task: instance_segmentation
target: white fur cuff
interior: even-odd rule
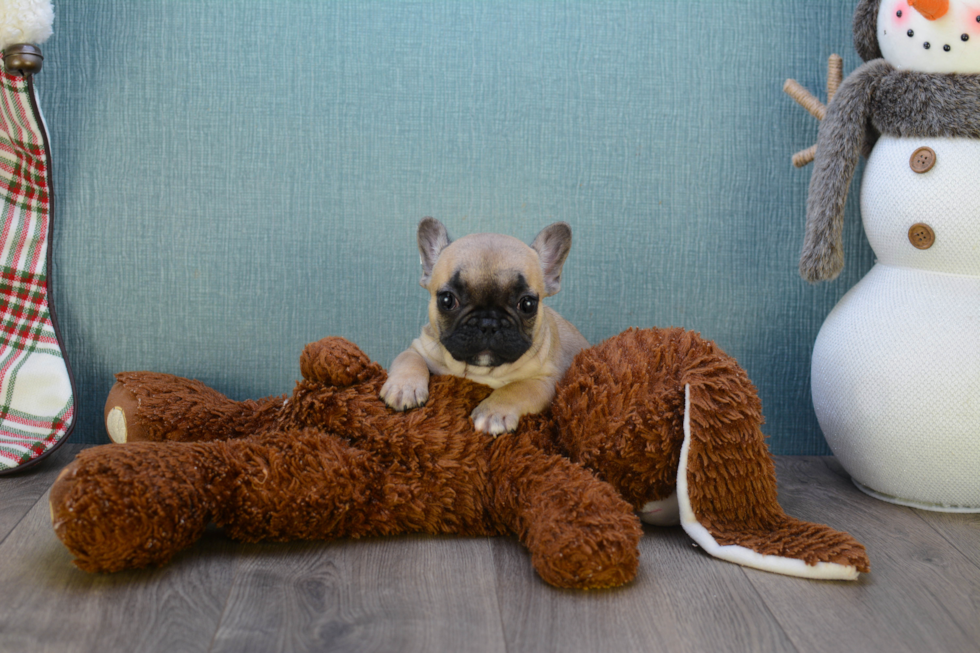
[[[25,43],[39,45],[45,41],[51,36],[54,13],[51,0],[0,0],[0,51],[12,45]]]

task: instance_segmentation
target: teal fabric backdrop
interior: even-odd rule
[[[53,143],[57,209],[53,279],[55,302],[79,391],[79,423],[74,442],[104,442],[101,409],[115,371],[148,369],[195,377],[238,399],[291,391],[303,344],[332,333],[348,337],[385,365],[416,335],[426,316],[414,232],[421,216],[437,216],[455,233],[502,231],[528,240],[555,219],[571,222],[575,240],[561,293],[549,301],[595,343],[632,326],[680,326],[701,332],[739,360],[760,390],[772,451],[783,454],[829,454],[813,414],[809,392],[809,357],[819,326],[836,301],[873,263],[851,195],[846,231],[847,269],[837,282],[811,287],[796,274],[810,171],[793,169],[789,156],[814,142],[818,123],[780,91],[788,76],[823,95],[827,56],[839,52],[849,72],[859,63],[851,44],[852,2],[781,0],[603,2],[395,2],[284,0],[78,0],[56,3],[57,18],[38,83]]]

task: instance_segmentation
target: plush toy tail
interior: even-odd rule
[[[725,406],[718,406],[717,394],[704,385],[686,384],[685,392],[684,436],[677,479],[677,489],[682,527],[709,554],[734,563],[781,574],[808,578],[855,580],[861,572],[869,572],[869,562],[864,547],[849,535],[822,525],[801,521],[786,515],[777,502],[775,469],[759,428],[761,420],[726,415]]]

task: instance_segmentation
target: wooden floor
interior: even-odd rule
[[[0,478],[0,651],[22,653],[49,651],[147,652],[244,651],[554,652],[681,651],[980,652],[980,515],[955,515],[925,512],[879,502],[858,492],[833,458],[777,458],[781,503],[791,515],[848,530],[868,547],[873,570],[856,582],[807,581],[746,569],[708,557],[678,528],[648,529],[641,543],[641,572],[631,585],[616,590],[583,592],[552,589],[533,573],[526,551],[512,538],[470,539],[415,536],[359,541],[248,545],[233,542],[214,531],[163,569],[92,576],[72,567],[69,555],[52,533],[46,494],[58,471],[81,447],[67,444],[41,467],[27,473]]]

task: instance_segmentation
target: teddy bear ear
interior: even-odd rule
[[[877,21],[881,0],[861,0],[855,11],[853,23],[853,35],[855,49],[864,61],[869,61],[883,57],[880,49],[877,37]]]
[[[356,345],[341,337],[331,336],[307,345],[302,352],[300,359],[300,367],[303,378],[336,387],[347,387],[384,375],[384,369],[374,362]]]

